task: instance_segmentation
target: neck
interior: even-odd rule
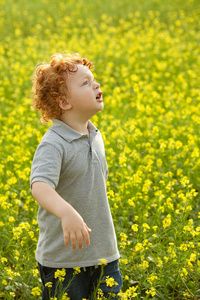
[[[78,119],[77,121],[77,119],[73,117],[73,118],[68,115],[67,117],[63,114],[60,119],[62,121],[73,129],[82,134],[89,134],[88,129],[88,120],[82,120]]]

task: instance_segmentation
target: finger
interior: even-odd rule
[[[82,231],[82,234],[84,238],[86,245],[90,245],[90,239],[89,234],[87,228],[84,228],[86,229]]]
[[[84,223],[85,226],[87,231],[90,233],[92,230],[88,227],[86,223]]]
[[[64,243],[66,247],[69,245],[69,233],[67,232],[68,233],[64,233]]]
[[[78,242],[78,246],[80,250],[81,249],[83,248],[83,236],[81,231],[77,232],[76,233],[76,238]]]
[[[71,244],[74,251],[76,248],[76,240],[77,242],[76,236],[74,232],[71,232],[70,235]]]

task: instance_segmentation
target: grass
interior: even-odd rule
[[[199,1],[159,0],[129,1],[89,1],[83,0],[57,1],[45,0],[26,1],[0,0],[0,30],[1,34],[0,51],[0,103],[1,107],[0,116],[1,127],[0,198],[1,265],[0,299],[39,299],[42,288],[34,256],[38,236],[37,215],[37,204],[31,196],[29,185],[29,177],[32,158],[36,147],[47,128],[40,123],[38,114],[30,109],[31,103],[31,76],[37,63],[41,61],[47,61],[54,52],[70,51],[77,52],[93,61],[95,65],[95,77],[101,84],[104,96],[105,109],[92,119],[103,133],[109,170],[108,195],[116,230],[121,257],[120,264],[124,282],[121,299],[200,299],[200,262],[199,258],[200,234],[199,220],[200,216],[199,187],[200,174],[199,129],[200,90],[199,86],[200,62]]]

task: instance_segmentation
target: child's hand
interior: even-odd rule
[[[55,215],[61,220],[62,224],[65,245],[68,246],[69,244],[69,240],[71,240],[72,248],[76,250],[76,243],[78,242],[79,249],[83,247],[83,239],[85,240],[86,246],[90,244],[89,232],[90,234],[91,230],[85,223],[82,218],[76,210],[68,203],[50,186],[46,183],[42,182],[34,182],[32,185],[32,192],[33,196],[41,206],[45,209],[50,213]]]
[[[73,207],[69,207],[67,211],[63,215],[62,219],[61,219],[64,237],[64,242],[67,247],[69,244],[69,240],[71,241],[72,247],[75,251],[77,242],[78,242],[78,246],[80,249],[83,248],[83,238],[85,241],[86,245],[90,245],[90,241],[89,234],[91,231],[83,220],[81,216],[79,214]]]

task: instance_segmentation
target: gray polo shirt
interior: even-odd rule
[[[39,236],[36,253],[36,260],[42,265],[47,267],[62,268],[87,267],[99,264],[99,259],[105,258],[107,262],[111,262],[119,258],[119,255],[114,227],[108,202],[106,190],[106,181],[108,172],[103,141],[101,134],[95,126],[89,121],[90,138],[77,132],[60,120],[54,119],[53,124],[45,134],[36,150],[33,160],[31,172],[31,184],[36,181],[41,181],[47,183],[56,190],[58,194],[75,208],[83,218],[86,223],[92,230],[90,234],[90,246],[85,246],[81,249],[72,250],[71,244],[67,248],[64,244],[63,233],[60,219],[49,213],[40,206],[38,212]]]

